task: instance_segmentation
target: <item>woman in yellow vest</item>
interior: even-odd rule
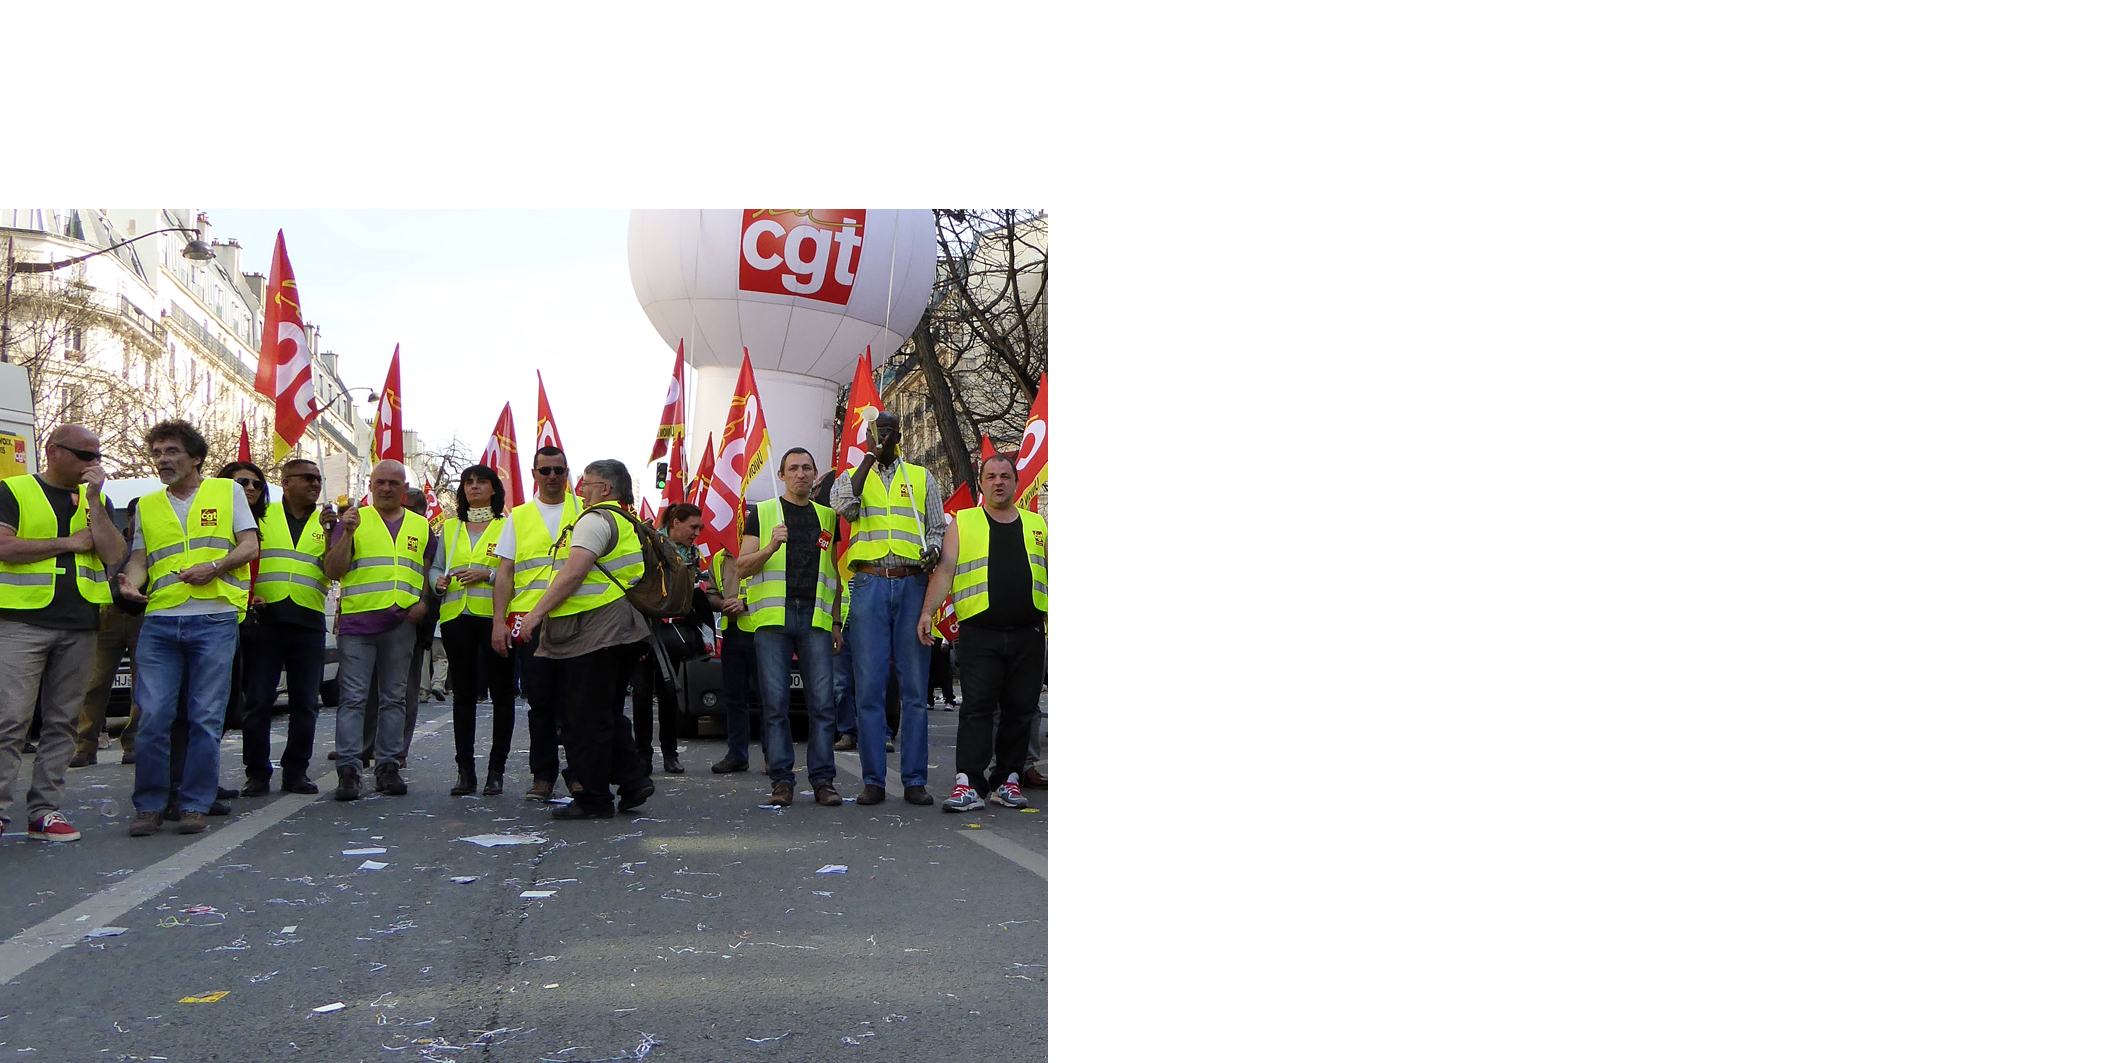
[[[613,514],[630,512],[634,504],[630,475],[624,463],[606,458],[586,465],[578,487],[586,509],[557,541],[554,574],[546,590],[523,619],[524,630],[540,628],[537,656],[555,661],[560,700],[567,724],[562,729],[568,757],[572,802],[552,810],[554,819],[610,818],[616,813],[612,787],[618,785],[620,812],[639,806],[655,792],[646,761],[636,754],[624,708],[628,680],[650,633],[645,619],[623,595],[645,572],[643,546],[632,525]]]
[[[492,706],[493,721],[484,796],[502,793],[504,768],[515,728],[515,680],[511,658],[495,652],[489,644],[494,615],[493,580],[498,561],[497,547],[507,524],[500,502],[502,486],[498,472],[488,466],[474,465],[463,470],[456,496],[456,516],[444,519],[430,579],[441,597],[441,632],[452,678],[455,749],[458,777],[452,796],[470,795],[475,787],[476,704],[484,686]]]

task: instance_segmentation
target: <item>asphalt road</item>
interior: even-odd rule
[[[529,783],[521,705],[506,794],[453,799],[449,707],[425,703],[406,775],[409,795],[332,802],[328,723],[322,727],[313,775],[325,792],[239,800],[202,835],[129,838],[131,771],[108,749],[99,765],[69,771],[68,812],[85,837],[67,845],[27,841],[19,803],[0,855],[6,902],[0,918],[0,1059],[142,1061],[684,1060],[1039,1060],[1047,1056],[1047,790],[1028,790],[1033,810],[947,814],[901,801],[895,754],[884,805],[813,805],[798,747],[799,803],[771,810],[758,747],[749,773],[711,775],[722,740],[684,742],[685,775],[654,774],[659,792],[641,808],[608,821],[558,823],[521,795]],[[958,713],[931,711],[931,790],[941,800],[949,791]],[[222,753],[224,785],[241,785],[240,739],[231,731]],[[862,787],[855,753],[837,755],[845,800]],[[486,834],[524,835],[534,842],[486,847],[459,839]]]

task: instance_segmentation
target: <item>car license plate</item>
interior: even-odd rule
[[[119,688],[130,689],[132,686],[132,676],[129,674],[121,674],[114,677],[112,684],[114,688]]]
[[[804,689],[804,684],[803,679],[800,674],[793,673],[791,677],[791,689]]]

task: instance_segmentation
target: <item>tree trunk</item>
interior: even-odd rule
[[[924,373],[937,418],[943,446],[955,476],[972,493],[976,490],[978,483],[958,421],[958,410],[945,373],[937,357],[933,334],[927,313],[915,331],[915,356]],[[950,497],[951,492],[941,489],[940,498]]]

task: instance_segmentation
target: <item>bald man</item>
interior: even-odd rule
[[[408,793],[401,775],[408,741],[406,691],[416,640],[416,626],[427,619],[429,606],[423,595],[433,545],[427,520],[405,509],[406,471],[398,461],[386,460],[373,467],[368,486],[372,502],[343,516],[322,563],[327,578],[341,581],[338,621],[340,699],[336,719],[337,801],[353,801],[361,795],[358,760],[362,758],[367,714],[376,713],[375,790],[394,797]]]
[[[7,824],[26,731],[43,689],[52,708],[44,714],[35,765],[25,802],[31,839],[70,842],[80,836],[61,811],[66,769],[74,750],[75,724],[69,710],[83,701],[93,664],[100,607],[111,601],[105,566],[124,560],[126,546],[103,503],[99,437],[76,424],[57,428],[44,443],[44,473],[8,477],[0,494],[0,829]]]

